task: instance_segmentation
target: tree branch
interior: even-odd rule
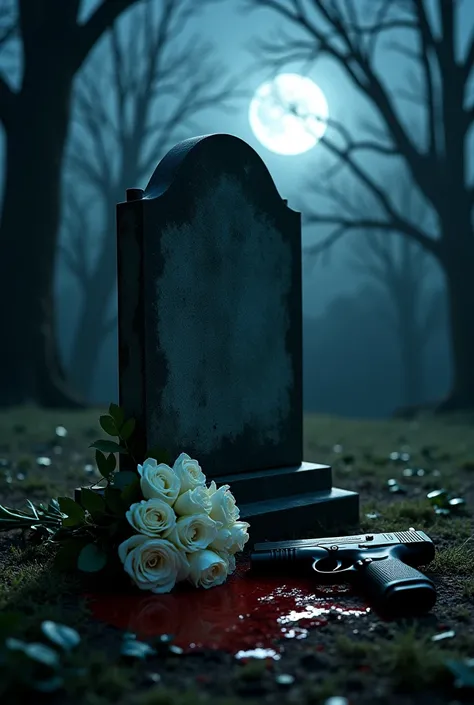
[[[417,14],[421,43],[420,60],[423,70],[425,83],[426,115],[426,124],[428,147],[428,153],[432,159],[436,158],[438,149],[437,148],[438,142],[436,126],[436,109],[434,93],[434,80],[430,60],[430,54],[434,51],[435,55],[439,58],[437,46],[428,19],[425,6],[421,0],[415,0],[415,10]]]
[[[11,39],[16,35],[18,28],[18,22],[16,21],[4,27],[0,27],[0,48],[2,47]]]
[[[378,230],[397,232],[406,234],[436,257],[439,257],[440,249],[437,241],[423,233],[417,228],[407,221],[395,222],[388,222],[382,219],[362,218],[354,220],[330,214],[312,214],[304,218],[304,224],[332,225],[336,226],[332,233],[321,242],[311,246],[305,249],[305,253],[313,256],[317,256],[322,252],[335,244],[347,233],[351,231]]]
[[[345,142],[345,147],[341,149],[334,146],[340,158],[339,163],[324,173],[322,179],[324,181],[333,177],[343,166],[349,162],[353,162],[353,156],[358,152],[364,151],[386,156],[398,157],[399,153],[393,143],[384,143],[369,139],[365,139],[358,141],[354,141],[349,131],[345,128],[343,124],[329,117],[324,123],[330,128],[334,129],[342,138]],[[314,116],[304,115],[296,109],[292,109],[287,111],[302,119],[307,130],[311,131],[311,126],[309,122]],[[319,141],[331,151],[333,146],[324,135]],[[283,109],[287,109],[286,105],[282,104]]]
[[[466,54],[464,61],[462,65],[462,69],[464,81],[467,82],[470,76],[472,70],[474,66],[474,30],[470,33],[470,37]]]
[[[112,26],[119,16],[139,0],[103,0],[85,23],[77,28],[75,42],[75,58],[74,62],[75,70],[78,70],[93,47],[103,34]]]
[[[9,127],[15,119],[17,100],[17,94],[11,88],[0,71],[0,120],[7,131]]]
[[[434,204],[440,189],[440,184],[436,183],[436,173],[431,155],[419,151],[418,145],[403,125],[389,95],[389,89],[382,82],[368,59],[350,37],[351,27],[348,21],[343,22],[341,15],[334,12],[334,5],[328,5],[322,0],[313,0],[311,4],[320,22],[310,20],[307,13],[302,12],[302,0],[290,0],[284,5],[278,0],[246,0],[249,7],[267,7],[286,19],[295,28],[303,31],[308,38],[306,42],[306,58],[326,55],[333,58],[370,102],[385,123],[394,144],[407,163],[415,181],[425,196]],[[286,45],[262,46],[268,57],[268,62],[272,64],[272,56],[285,54],[288,59],[288,52],[297,40],[291,37],[286,39]],[[412,21],[406,21],[407,27],[414,29],[417,25]],[[376,31],[375,25],[371,27],[372,31]],[[301,50],[299,58],[303,58]]]
[[[439,257],[439,250],[436,241],[416,227],[402,216],[395,208],[393,204],[378,182],[359,166],[347,152],[340,148],[323,136],[320,141],[329,151],[341,160],[366,188],[371,195],[378,203],[387,216],[391,223],[384,225],[385,229],[399,230],[414,239],[435,255]],[[314,221],[321,222],[315,214]],[[356,225],[357,229],[360,229],[361,225]],[[365,227],[377,227],[373,225]],[[338,220],[332,222],[343,222]]]

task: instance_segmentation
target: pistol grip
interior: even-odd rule
[[[386,558],[365,563],[360,570],[359,579],[364,590],[382,609],[394,614],[417,614],[429,611],[436,602],[436,590],[433,582],[419,571],[397,558],[388,557]]]

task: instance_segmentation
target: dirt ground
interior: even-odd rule
[[[474,563],[472,511],[474,506],[474,419],[460,416],[442,420],[427,417],[414,421],[358,421],[316,416],[305,419],[305,460],[333,465],[335,486],[359,491],[361,499],[361,531],[407,530],[410,526],[425,530],[435,543],[438,555],[423,571],[436,582],[439,600],[430,614],[414,620],[384,621],[373,611],[351,614],[366,605],[361,597],[349,591],[337,596],[347,609],[330,611],[321,625],[309,630],[303,639],[281,638],[281,658],[243,658],[218,650],[198,650],[188,656],[164,642],[149,658],[125,658],[121,653],[122,636],[119,629],[93,619],[81,585],[75,577],[55,573],[51,567],[52,553],[50,547],[23,546],[20,535],[0,534],[0,642],[9,636],[35,642],[44,641],[39,628],[44,619],[75,627],[82,642],[64,658],[63,683],[50,693],[37,693],[27,684],[33,680],[20,663],[0,664],[0,694],[20,702],[98,705],[190,705],[196,703],[234,705],[245,702],[350,705],[435,705],[474,702],[474,669],[465,659],[474,658]],[[97,422],[100,410],[77,413],[40,412],[34,409],[21,409],[0,415],[0,504],[20,507],[27,496],[34,502],[70,492],[78,485],[91,484],[94,479],[93,456],[86,446],[101,435]],[[466,501],[438,515],[427,493],[443,488],[452,496]],[[397,482],[399,491],[390,491]]]

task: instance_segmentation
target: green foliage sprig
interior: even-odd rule
[[[77,631],[68,626],[47,620],[41,623],[39,637],[32,642],[12,636],[21,623],[21,615],[14,613],[3,613],[0,618],[0,695],[4,695],[8,692],[18,694],[18,690],[46,693],[53,693],[61,689],[69,677],[80,675],[80,671],[73,665],[72,653],[80,643],[81,639]]]
[[[116,454],[129,455],[136,469],[138,464],[134,454],[133,434],[137,423],[134,418],[125,418],[124,410],[116,404],[111,403],[107,414],[100,416],[99,423],[105,434],[117,440],[101,439],[92,442],[89,447],[95,449],[95,458],[100,478],[89,487],[81,488],[79,500],[64,495],[51,500],[48,505],[40,504],[36,507],[29,499],[25,510],[11,509],[0,505],[0,531],[19,529],[29,532],[39,540],[46,540],[60,545],[56,558],[56,567],[68,570],[76,568],[86,573],[100,572],[111,560],[116,560],[117,546],[128,535],[129,527],[125,515],[131,504],[142,499],[138,469],[121,471],[117,467]],[[154,458],[159,462],[169,462],[169,455],[160,448],[148,451],[146,458]]]

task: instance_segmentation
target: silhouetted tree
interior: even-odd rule
[[[439,289],[431,289],[428,280],[430,273],[430,264],[425,250],[415,243],[396,234],[373,231],[366,234],[354,249],[354,256],[351,261],[352,267],[373,279],[379,292],[385,299],[378,303],[379,325],[387,325],[395,337],[395,347],[399,349],[401,369],[401,391],[402,405],[408,407],[424,402],[424,359],[430,339],[442,323],[445,294]]]
[[[222,69],[212,57],[212,48],[197,37],[179,43],[180,35],[201,6],[192,0],[162,0],[158,3],[148,0],[133,10],[123,28],[115,25],[109,33],[107,51],[95,54],[79,78],[75,95],[75,125],[67,151],[66,172],[69,182],[84,184],[90,189],[91,202],[99,202],[103,210],[104,228],[99,234],[96,228],[77,227],[77,219],[70,219],[63,250],[68,265],[80,284],[82,299],[70,365],[70,377],[82,394],[88,394],[102,344],[109,333],[116,332],[116,302],[113,298],[116,285],[116,246],[115,203],[124,200],[126,187],[145,186],[159,160],[176,140],[193,135],[192,121],[201,110],[211,107],[224,108],[229,97],[236,97],[236,77],[222,81]],[[69,203],[69,211],[78,203]]]
[[[366,135],[360,127],[356,136],[343,126],[331,120],[321,143],[329,153],[369,194],[374,204],[372,217],[353,209],[348,212],[340,207],[340,190],[326,191],[326,196],[338,207],[327,214],[312,213],[308,220],[332,227],[329,236],[307,251],[315,255],[351,231],[365,232],[369,229],[399,232],[416,242],[437,259],[446,277],[453,365],[453,382],[450,396],[438,407],[442,410],[474,408],[474,276],[474,238],[472,228],[474,188],[470,180],[468,140],[474,117],[474,102],[469,90],[474,71],[474,35],[472,31],[462,52],[456,37],[462,22],[462,5],[455,0],[434,0],[430,13],[425,0],[371,0],[367,3],[345,0],[241,0],[246,9],[266,7],[280,18],[279,35],[259,43],[259,56],[277,68],[301,60],[307,65],[322,57],[332,60],[374,111],[378,124],[365,125]],[[434,211],[438,224],[429,231],[413,222],[394,204],[390,191],[360,159],[362,154],[370,154],[377,159],[401,158],[414,186]],[[380,41],[392,37],[391,49],[401,53],[405,61],[413,61],[420,81],[407,95],[422,111],[425,130],[422,136],[402,118],[391,80],[384,80],[380,57]],[[291,34],[283,31],[291,27]]]
[[[0,120],[6,133],[6,160],[4,195],[0,221],[0,288],[2,339],[0,350],[0,404],[5,406],[34,401],[45,406],[80,406],[68,391],[58,357],[53,318],[53,280],[60,206],[60,181],[64,146],[66,141],[70,115],[70,97],[73,80],[91,49],[122,12],[137,0],[103,0],[84,22],[79,22],[80,0],[18,0],[9,18],[0,18],[0,38],[8,39],[18,32],[22,58],[19,80],[7,82],[4,73],[0,73]]]
[[[427,346],[445,321],[445,305],[446,293],[433,281],[436,261],[418,243],[397,233],[373,231],[364,234],[351,248],[351,267],[370,278],[378,291],[379,324],[388,326],[395,337],[395,344],[399,351],[401,370],[401,402],[404,407],[412,407],[424,401],[424,362]],[[429,215],[425,204],[415,200],[416,193],[409,182],[403,181],[403,177],[395,172],[384,179],[385,183],[392,183],[391,194],[407,217],[425,227]],[[380,293],[384,297],[380,302]]]

